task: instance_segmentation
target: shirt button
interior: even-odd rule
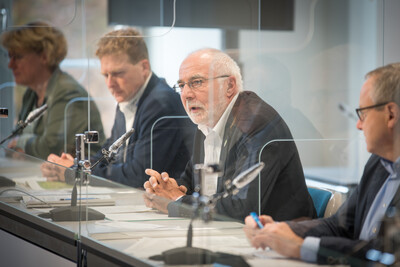
[[[374,233],[376,233],[376,228],[374,227],[372,231]]]
[[[385,202],[383,205],[384,209],[386,206]]]

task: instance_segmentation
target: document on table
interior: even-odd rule
[[[125,213],[144,212],[151,212],[149,211],[155,212],[155,210],[144,205],[125,205],[125,206],[105,207],[99,207],[93,208],[96,210],[104,214],[110,214]]]
[[[71,205],[71,195],[70,194],[66,195],[43,195],[34,197],[30,196],[22,196],[23,201],[27,208],[43,208],[54,207],[67,206]],[[95,195],[91,196],[83,197],[77,199],[78,204],[86,205],[91,206],[106,206],[115,205],[115,200],[109,195]]]
[[[106,214],[106,219],[108,219],[114,221],[143,221],[162,220],[175,220],[179,219],[182,220],[182,218],[170,217],[169,218],[167,214],[158,213],[153,211],[154,210],[150,210],[147,212],[142,212],[122,213],[112,213]]]

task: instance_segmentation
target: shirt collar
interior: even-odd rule
[[[380,159],[381,163],[384,167],[389,173],[390,175],[389,177],[394,179],[396,178],[400,178],[400,174],[398,177],[397,174],[400,169],[400,157],[395,161],[397,162],[393,162],[382,158]]]
[[[144,90],[147,86],[152,75],[152,71],[149,76],[147,78],[145,82],[134,97],[130,100],[123,102],[121,102],[118,104],[121,111],[122,112],[125,114],[127,112],[133,112],[135,109],[139,99],[140,99],[144,92]]]
[[[394,171],[398,174],[400,173],[400,157],[398,157],[396,161],[393,163],[393,167]],[[400,178],[400,175],[399,176]]]
[[[206,136],[212,131],[213,131],[218,134],[221,139],[223,138],[225,127],[225,125],[228,119],[230,113],[238,97],[239,93],[237,93],[227,107],[215,126],[211,130],[211,128],[205,125],[198,125],[199,130]]]

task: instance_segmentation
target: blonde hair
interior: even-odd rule
[[[128,55],[129,59],[132,64],[135,64],[141,60],[148,59],[148,52],[146,44],[141,36],[140,32],[135,29],[131,28],[122,29],[113,31],[108,33],[101,38],[98,43],[98,48],[95,55],[101,59],[105,55],[124,53],[124,54]]]
[[[47,59],[49,68],[53,69],[59,66],[60,62],[67,56],[67,43],[64,34],[58,29],[43,21],[35,21],[3,33],[1,37],[1,44],[10,52],[15,52],[19,51],[28,52],[33,52],[39,54],[44,53]]]

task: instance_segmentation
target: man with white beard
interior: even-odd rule
[[[238,194],[219,199],[216,204],[216,212],[242,221],[250,212],[259,210],[263,213],[273,214],[280,220],[289,220],[301,217],[315,218],[316,214],[311,197],[308,193],[298,152],[289,129],[279,114],[253,92],[243,91],[242,79],[238,65],[227,54],[215,49],[202,49],[192,53],[182,62],[179,73],[179,80],[174,88],[181,92],[181,100],[188,115],[198,127],[195,137],[193,155],[179,179],[170,178],[167,172],[160,173],[147,168],[146,172],[151,178],[143,185],[146,190],[145,199],[147,205],[169,213],[170,216],[186,216],[185,211],[180,204],[192,204],[195,184],[193,172],[195,164],[218,164],[222,172],[204,176],[202,194],[210,196],[223,193],[225,184],[228,179],[233,179],[239,174],[260,161],[264,162],[265,166],[260,175],[261,179],[256,179],[242,189]],[[160,201],[158,196],[169,201]]]

